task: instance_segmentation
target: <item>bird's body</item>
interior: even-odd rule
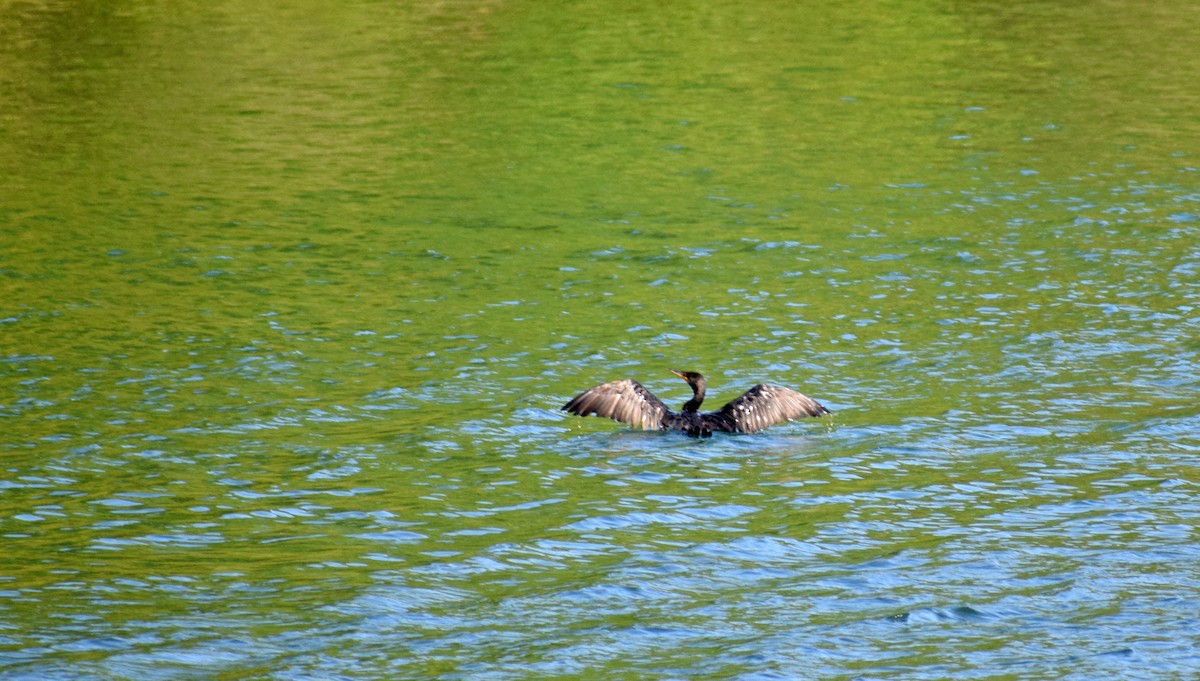
[[[672,369],[673,373],[687,382],[693,390],[693,398],[684,404],[680,412],[672,411],[655,395],[635,380],[627,379],[601,384],[582,393],[561,408],[579,416],[595,415],[609,418],[645,430],[665,430],[682,432],[693,437],[709,437],[715,432],[754,433],[781,422],[804,416],[819,416],[830,412],[815,400],[788,388],[765,384],[756,385],[715,412],[699,412],[705,396],[706,381],[703,375],[695,372],[685,372]]]

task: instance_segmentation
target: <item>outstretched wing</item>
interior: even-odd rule
[[[635,380],[627,379],[598,385],[582,393],[561,408],[566,411],[581,416],[595,415],[609,418],[645,430],[657,430],[662,428],[662,419],[670,411],[659,398]]]
[[[781,422],[804,416],[818,416],[829,413],[823,405],[800,393],[785,387],[763,384],[759,384],[747,390],[744,394],[728,403],[719,411],[713,414],[720,421],[721,429],[731,432],[754,433]]]

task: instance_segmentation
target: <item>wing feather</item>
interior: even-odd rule
[[[625,379],[602,384],[585,391],[563,406],[563,410],[581,416],[595,415],[612,419],[645,430],[657,430],[662,428],[663,417],[670,411],[665,404],[655,395],[635,380]]]
[[[776,424],[803,416],[814,417],[829,413],[828,409],[811,398],[785,387],[763,384],[758,384],[727,404],[720,410],[714,414],[722,429],[731,432],[754,433]]]

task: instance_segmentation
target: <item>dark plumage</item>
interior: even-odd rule
[[[818,416],[829,413],[825,407],[809,397],[788,388],[764,384],[757,384],[716,412],[700,412],[699,408],[705,398],[706,378],[699,373],[671,369],[672,373],[686,381],[693,389],[693,398],[684,404],[681,412],[672,411],[655,395],[635,380],[627,379],[601,384],[582,393],[561,408],[566,411],[581,416],[595,415],[609,418],[645,430],[664,430],[679,431],[694,437],[710,437],[713,432],[754,433],[781,422],[804,416]]]

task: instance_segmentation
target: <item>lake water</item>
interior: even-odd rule
[[[146,3],[10,2],[0,16],[0,679],[1096,679],[1192,679],[1200,672],[1200,159],[1200,6],[1195,3],[735,3],[281,2],[269,7],[162,0]],[[706,372],[713,409],[760,380],[791,386],[827,404],[833,416],[704,442],[565,415],[557,408],[587,386],[635,377],[676,408],[690,395],[670,367]]]

